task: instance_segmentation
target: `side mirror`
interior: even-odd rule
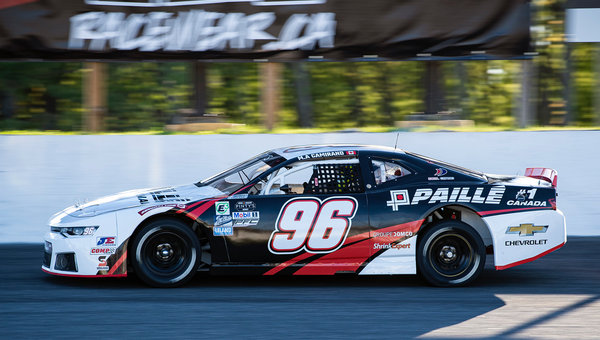
[[[279,189],[287,194],[289,194],[291,190],[291,189],[288,184],[284,184],[284,185],[279,188]]]

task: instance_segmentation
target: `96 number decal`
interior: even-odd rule
[[[358,206],[356,199],[349,197],[335,197],[322,201],[317,198],[297,198],[289,200],[283,205],[276,222],[276,229],[271,235],[269,242],[269,251],[275,254],[292,254],[304,250],[311,253],[328,253],[337,250],[343,243],[346,238],[351,226],[351,221],[355,214]]]

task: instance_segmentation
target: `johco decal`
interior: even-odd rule
[[[373,235],[374,238],[381,237],[411,237],[413,234],[413,232],[409,231],[403,231],[401,232],[375,232]]]
[[[411,201],[408,190],[390,190],[391,200],[387,201],[387,206],[391,207],[393,211],[398,211],[398,206],[403,205],[416,205],[424,201],[429,204],[436,203],[456,202],[469,203],[500,204],[505,190],[505,186],[497,186],[492,188],[485,194],[486,189],[482,187],[472,188],[467,187],[447,188],[438,188],[434,191],[429,188],[416,189]]]

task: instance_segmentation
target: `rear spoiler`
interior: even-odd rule
[[[542,180],[544,180],[552,184],[555,189],[557,186],[557,171],[553,169],[547,168],[526,168],[525,172],[525,176]]]

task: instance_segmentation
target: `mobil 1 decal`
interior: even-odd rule
[[[329,198],[323,201],[316,197],[294,198],[287,201],[282,207],[276,220],[275,229],[271,235],[268,243],[269,251],[274,254],[291,254],[303,251],[311,253],[329,253],[339,249],[344,242],[351,227],[352,221],[358,209],[358,201],[352,197],[342,196]]]
[[[491,204],[497,205],[500,204],[506,188],[503,186],[495,186],[491,187],[445,187],[419,188],[412,190],[390,190],[390,199],[385,204],[394,211],[398,211],[398,206],[443,203],[453,202],[468,203]]]

